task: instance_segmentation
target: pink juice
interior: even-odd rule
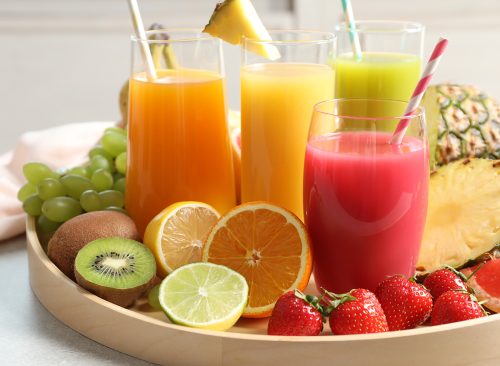
[[[304,181],[304,195],[305,221],[312,240],[314,252],[314,274],[317,286],[339,293],[358,288],[375,289],[378,283],[386,277],[394,274],[413,275],[421,242],[426,217],[429,172],[427,147],[424,141],[411,137],[406,137],[400,147],[389,145],[391,134],[380,132],[341,132],[317,137],[308,143],[306,151]]]

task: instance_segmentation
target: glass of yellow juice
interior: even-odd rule
[[[228,133],[221,41],[197,30],[158,30],[146,32],[157,75],[156,79],[151,79],[146,72],[140,49],[142,40],[132,37],[132,73],[130,78],[128,136],[129,140],[126,185],[126,208],[142,233],[151,219],[163,209],[174,202],[192,200],[208,203],[223,214],[235,205],[235,188],[231,149]]]
[[[241,78],[242,157],[241,190],[243,202],[266,200],[288,209],[303,219],[303,177],[304,159],[309,126],[314,105],[319,102],[331,98],[334,92],[334,73],[332,66],[335,55],[335,37],[332,33],[311,31],[270,31],[272,41],[260,41],[247,38],[243,39]],[[256,50],[265,50],[268,54],[276,56],[272,60],[261,56],[262,52],[253,52]]]
[[[337,56],[335,62],[335,98],[347,98],[393,100],[408,101],[419,79],[421,73],[424,26],[418,23],[397,21],[355,21],[355,30],[360,42],[361,52],[358,56],[353,51],[350,32],[344,22],[336,26],[336,33],[338,40]],[[379,111],[367,110],[374,107],[375,103],[367,104],[363,106],[357,104],[356,108],[364,108],[364,111],[343,111],[344,114],[361,113],[365,115],[392,115],[396,116],[398,111],[385,110]],[[378,103],[375,108],[390,108],[390,104]],[[387,126],[388,130],[394,126]]]

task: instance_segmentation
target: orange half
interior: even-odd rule
[[[309,281],[312,268],[312,257],[308,234],[302,222],[290,211],[266,202],[253,202],[237,206],[221,218],[211,230],[203,249],[203,261],[224,265],[242,274],[247,280],[249,287],[249,299],[248,304],[243,313],[243,317],[256,318],[266,317],[270,315],[277,300],[283,293],[295,289],[304,290]]]

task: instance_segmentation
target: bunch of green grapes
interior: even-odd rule
[[[101,210],[113,210],[125,212],[124,207],[127,139],[126,130],[118,127],[107,128],[98,145],[91,149],[88,155],[90,160],[85,165],[62,171],[54,171],[44,164],[35,162],[24,164],[23,173],[28,182],[18,191],[18,198],[23,204],[23,209],[27,214],[38,217],[38,228],[47,233],[55,231],[62,223],[82,213]]]

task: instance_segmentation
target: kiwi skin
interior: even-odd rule
[[[114,289],[96,284],[88,281],[75,270],[76,282],[83,288],[103,299],[125,308],[131,307],[135,302],[139,298],[147,292],[151,287],[151,280],[143,285],[134,288],[126,289]]]
[[[133,220],[126,215],[118,212],[110,211],[94,211],[77,216],[67,221],[58,228],[48,243],[48,256],[55,265],[70,279],[75,280],[74,269],[74,261],[79,250],[88,243],[99,238],[114,237],[119,237],[140,241],[140,235]]]
[[[75,265],[74,273],[77,283],[82,287],[101,298],[120,306],[127,307],[134,305],[135,301],[147,292],[151,288],[156,276],[156,263],[153,255],[149,249],[139,242],[134,243],[139,246],[143,246],[147,253],[149,254],[143,253],[148,256],[151,267],[150,278],[147,278],[144,283],[136,287],[124,288],[116,288],[105,286],[89,281],[78,271],[78,267]],[[131,241],[131,240],[120,238],[106,238],[111,241],[118,242],[113,249],[119,253],[121,242]],[[103,238],[89,243],[82,249],[86,247],[91,248],[91,246],[107,240]],[[87,263],[86,260],[84,269],[87,270]],[[98,252],[94,252],[93,254],[98,254]],[[76,257],[80,257],[78,253]]]

